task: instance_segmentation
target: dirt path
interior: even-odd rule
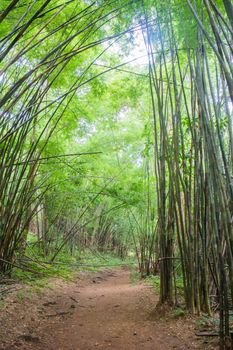
[[[41,297],[29,296],[20,303],[13,300],[5,311],[5,319],[0,320],[3,333],[1,337],[3,341],[1,349],[8,350],[90,350],[94,349],[137,350],[201,349],[203,348],[194,335],[194,323],[190,320],[184,324],[184,319],[170,321],[155,319],[150,315],[156,303],[156,297],[149,286],[141,283],[134,284],[130,283],[130,273],[126,270],[109,270],[96,274],[85,275],[82,279],[72,283],[57,282],[52,290],[48,289]]]

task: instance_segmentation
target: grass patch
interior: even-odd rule
[[[120,267],[125,266],[129,267],[132,266],[135,262],[135,261],[134,257],[130,257],[125,259],[120,258],[115,255],[107,253],[98,253],[94,255],[88,252],[84,252],[80,257],[80,259],[78,269],[84,271],[94,271],[98,272],[106,268],[122,268]]]
[[[5,304],[4,301],[0,300],[0,310],[3,310],[5,308]]]
[[[218,327],[220,322],[219,317],[215,317],[202,315],[196,322],[196,324],[199,329],[206,328],[213,328]]]
[[[179,307],[176,307],[172,312],[172,316],[175,318],[180,318],[186,316],[187,312],[186,314],[186,310]]]
[[[160,277],[156,275],[154,276],[155,275],[150,275],[145,278],[145,282],[152,286],[156,294],[158,294],[160,290]]]
[[[73,266],[77,261],[75,258],[71,257],[67,254],[61,254],[54,263],[46,263],[49,261],[49,257],[45,259],[45,258],[38,254],[39,255],[33,254],[33,260],[28,259],[23,262],[24,267],[25,265],[25,270],[14,268],[12,272],[12,278],[16,279],[24,284],[31,286],[36,293],[40,294],[45,287],[52,289],[53,287],[51,281],[52,278],[61,278],[65,280],[72,280],[77,272],[77,268]],[[30,256],[27,253],[26,256]]]

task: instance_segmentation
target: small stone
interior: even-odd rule
[[[41,339],[37,336],[29,334],[24,334],[20,336],[19,335],[19,339],[22,339],[26,341],[33,342],[39,342],[40,340]]]
[[[46,306],[55,305],[58,303],[55,301],[48,301],[44,303],[43,302],[43,306]]]

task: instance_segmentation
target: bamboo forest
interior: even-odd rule
[[[0,350],[72,350],[113,349],[118,350],[233,349],[233,4],[230,0],[0,0]]]

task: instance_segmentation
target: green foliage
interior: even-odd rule
[[[5,304],[4,301],[0,300],[0,310],[3,310],[5,308]]]
[[[77,260],[69,254],[64,252],[60,254],[55,264],[47,263],[49,261],[49,257],[45,259],[41,254],[36,253],[38,249],[34,248],[33,251],[33,255],[34,261],[28,261],[25,270],[17,268],[14,268],[12,272],[12,277],[22,282],[36,287],[40,289],[45,287],[48,283],[48,278],[61,278],[67,280],[72,279],[77,270],[76,263],[77,265]],[[30,268],[33,272],[28,271],[27,268]],[[32,253],[31,249],[29,253]]]
[[[92,252],[87,250],[82,252],[76,251],[75,256],[71,256],[69,251],[64,251],[60,253],[54,263],[50,262],[50,257],[43,257],[40,250],[35,245],[33,248],[27,247],[26,255],[33,255],[33,261],[27,261],[26,268],[25,270],[17,268],[14,268],[12,272],[12,278],[32,287],[23,291],[18,291],[17,296],[18,300],[22,302],[31,292],[41,293],[45,287],[48,288],[53,288],[53,284],[52,279],[59,278],[66,280],[71,280],[75,279],[78,273],[82,271],[100,271],[106,268],[117,268],[123,266],[132,266],[135,262],[134,255],[125,259],[122,259],[113,254],[107,253]],[[32,234],[28,236],[30,243],[34,243],[35,239]],[[28,271],[28,268],[30,268],[32,272]]]
[[[160,277],[156,275],[155,276],[151,275],[147,277],[146,277],[145,281],[152,286],[153,286],[153,288],[156,294],[158,294],[160,289]]]
[[[43,1],[20,0],[4,20],[0,28],[1,41],[0,74],[1,81],[0,98],[1,110],[0,147],[1,165],[0,188],[0,257],[0,271],[7,272],[18,262],[23,269],[13,268],[12,276],[41,291],[47,284],[49,278],[60,277],[69,279],[82,270],[98,271],[103,268],[134,263],[134,258],[128,258],[132,250],[136,252],[142,276],[149,275],[146,280],[161,297],[161,302],[173,301],[175,286],[178,296],[192,312],[204,310],[211,313],[209,293],[216,287],[216,293],[225,288],[224,299],[231,288],[233,294],[231,258],[232,179],[233,139],[230,100],[232,96],[231,45],[232,34],[229,29],[229,19],[222,1],[126,1],[51,1],[47,4]],[[8,1],[3,0],[0,5],[0,17],[4,12]],[[184,316],[183,309],[175,309],[174,317]],[[172,274],[174,266],[178,276],[173,286]],[[160,277],[151,275],[157,268],[159,262]],[[222,272],[226,282],[226,288],[220,285]],[[17,297],[22,303],[26,295],[19,292]],[[182,261],[179,265],[173,260],[174,256]],[[132,271],[132,280],[138,275]]]
[[[173,316],[174,318],[178,318],[186,316],[186,311],[184,309],[180,308],[178,308],[178,307],[174,309],[173,312]]]

